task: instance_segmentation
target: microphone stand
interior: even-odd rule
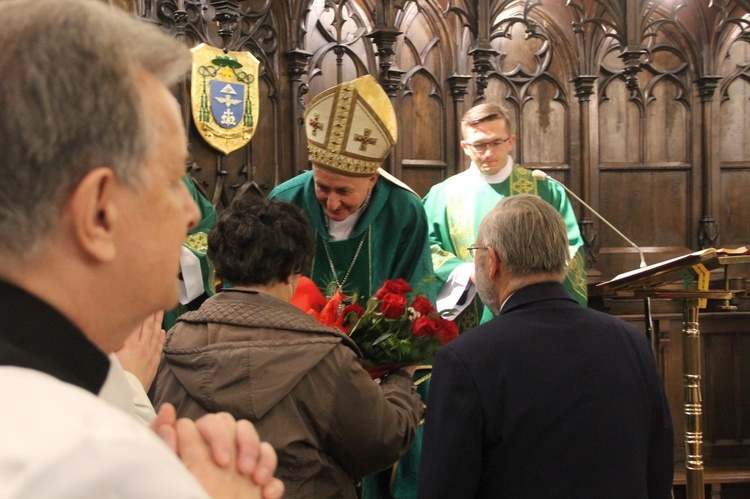
[[[647,266],[644,255],[641,249],[633,242],[595,210],[569,189],[562,183],[551,177],[546,173],[541,170],[536,169],[532,171],[532,175],[535,179],[551,181],[559,185],[572,197],[580,203],[609,227],[637,251],[640,259],[639,269]],[[650,297],[644,297],[644,306],[646,334],[651,344],[653,352],[656,354],[656,340],[653,329],[653,323],[651,311]]]

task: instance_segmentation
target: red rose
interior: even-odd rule
[[[403,296],[412,291],[412,290],[408,282],[401,278],[394,280],[386,280],[381,287],[375,294],[375,297],[380,300],[383,300],[384,296],[388,293],[392,293],[397,294]]]
[[[438,326],[434,320],[426,316],[421,316],[416,318],[412,324],[411,329],[414,336],[421,337],[428,337],[435,336],[438,331]]]
[[[351,328],[365,313],[365,309],[356,304],[351,304],[344,308],[337,322],[337,327],[347,334]]]
[[[441,317],[438,317],[435,321],[438,328],[438,335],[440,339],[440,345],[443,346],[452,340],[458,337],[458,332],[457,327],[454,322],[448,320]]]
[[[431,302],[425,296],[419,296],[415,298],[412,304],[411,307],[422,315],[427,315],[435,312],[434,308]]]
[[[403,315],[407,302],[406,297],[393,293],[388,293],[382,298],[381,305],[381,312],[385,317],[393,319]]]

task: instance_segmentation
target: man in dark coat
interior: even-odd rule
[[[641,332],[617,318],[579,306],[562,285],[569,256],[565,223],[553,207],[537,197],[525,195],[505,198],[482,221],[473,251],[476,255],[475,282],[481,299],[498,317],[468,332],[439,351],[435,359],[426,420],[418,497],[431,499],[463,497],[512,498],[530,497],[593,498],[669,498],[673,475],[673,431],[669,408],[649,343]]]

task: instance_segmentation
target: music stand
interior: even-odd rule
[[[704,499],[702,410],[701,397],[701,350],[699,324],[699,308],[705,308],[706,299],[730,300],[734,293],[729,290],[708,290],[709,271],[721,265],[717,251],[710,248],[621,274],[611,280],[598,284],[611,291],[632,291],[636,297],[678,299],[682,301],[683,315],[682,336],[683,349],[684,411],[685,425],[684,436],[685,440],[686,494],[688,499]],[[679,280],[683,281],[683,288],[698,288],[696,289],[670,289],[670,285]]]

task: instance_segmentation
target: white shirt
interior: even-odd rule
[[[153,432],[122,411],[104,402],[89,392],[34,370],[3,365],[0,369],[0,399],[4,401],[0,416],[0,498],[5,499],[155,498],[207,498],[207,494],[174,454]]]
[[[499,184],[505,181],[511,174],[515,164],[512,157],[508,156],[504,167],[496,173],[491,175],[483,173],[476,164],[472,161],[467,172],[473,178],[491,185],[494,184]]]
[[[148,426],[156,417],[155,411],[142,384],[134,374],[124,370],[116,355],[112,353],[108,357],[110,361],[110,368],[106,379],[99,393],[100,398],[119,408]]]

